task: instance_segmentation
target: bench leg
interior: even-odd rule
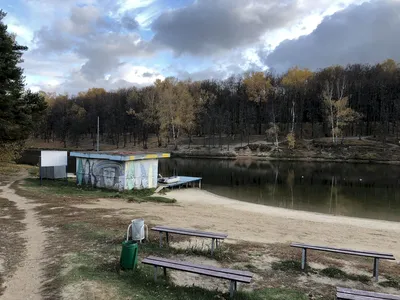
[[[168,246],[169,244],[169,235],[167,231],[166,233],[166,240]]]
[[[303,248],[302,250],[302,254],[301,269],[304,271],[306,267],[307,257],[307,249]]]
[[[375,281],[379,282],[378,281],[379,267],[379,258],[374,258],[373,274],[373,277],[375,277]]]
[[[236,292],[237,290],[237,282],[235,280],[234,289]]]
[[[165,266],[163,269],[165,278],[167,275],[167,271],[165,270],[167,270]]]
[[[219,241],[220,240],[216,239],[215,244],[215,248],[218,249],[219,245]]]
[[[230,282],[230,290],[229,288],[230,294],[230,298],[233,298],[234,295],[236,282],[232,280]]]
[[[159,243],[161,249],[162,246],[162,232],[159,232],[160,239]]]
[[[214,237],[212,240],[211,251],[211,255],[213,255],[214,249],[214,239],[215,241]]]
[[[157,273],[158,269],[157,266],[154,266],[154,280],[157,281]]]

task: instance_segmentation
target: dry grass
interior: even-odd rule
[[[43,226],[49,229],[48,240],[45,252],[48,261],[44,269],[46,280],[43,286],[42,295],[44,299],[56,299],[69,298],[72,290],[78,295],[85,295],[85,289],[95,294],[91,299],[103,299],[100,293],[105,288],[92,288],[96,287],[113,286],[106,298],[125,299],[196,299],[227,298],[227,294],[220,291],[209,291],[199,288],[174,286],[170,277],[155,284],[152,279],[152,268],[140,265],[136,272],[120,272],[118,265],[121,242],[124,240],[127,224],[125,219],[109,209],[86,209],[75,207],[76,204],[89,203],[93,202],[93,198],[83,197],[75,193],[59,194],[44,192],[37,186],[31,184],[21,186],[17,183],[12,186],[20,195],[28,197],[40,204],[36,210]],[[225,267],[248,270],[256,274],[249,288],[254,291],[238,293],[237,299],[306,299],[309,294],[315,299],[333,299],[336,284],[352,287],[362,287],[384,292],[388,288],[369,282],[363,283],[354,278],[339,276],[337,274],[365,275],[361,272],[371,272],[372,262],[367,259],[309,251],[308,260],[316,273],[305,273],[291,269],[273,270],[274,262],[291,261],[300,262],[301,253],[299,249],[290,248],[287,244],[223,243],[221,248],[212,258],[206,244],[194,244],[188,237],[172,235],[171,247],[158,248],[159,234],[150,232],[149,242],[140,245],[139,254],[140,258],[150,255],[176,258],[194,256],[206,262],[212,260]],[[382,279],[395,278],[399,272],[395,265],[382,261],[381,268]],[[138,215],[133,214],[131,218],[142,217],[138,211]],[[149,216],[145,219],[156,220],[156,217]],[[130,295],[134,289],[137,297]],[[387,284],[394,285],[393,280]]]

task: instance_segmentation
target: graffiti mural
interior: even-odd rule
[[[127,161],[125,162],[117,161],[77,157],[77,170],[76,175],[78,185],[89,185],[101,188],[105,188],[119,190],[124,190],[154,188],[157,186],[157,181],[158,161],[150,159],[151,160]]]
[[[158,160],[144,160],[142,161],[130,161],[126,162],[126,186],[125,184],[126,189],[131,189],[133,188],[138,189],[153,188],[157,187],[157,180]],[[153,170],[156,170],[155,174]]]
[[[122,162],[103,160],[95,159],[77,158],[77,183],[80,185],[91,185],[96,187],[121,190],[124,189],[124,183],[125,179],[124,172],[124,166]]]

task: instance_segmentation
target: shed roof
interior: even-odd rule
[[[85,152],[71,152],[69,156],[83,158],[100,159],[118,161],[126,161],[143,160],[148,159],[169,158],[171,153],[150,153],[140,152],[118,151],[101,151],[97,152],[91,151]]]

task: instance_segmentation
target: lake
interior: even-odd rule
[[[159,173],[165,176],[177,175],[196,176],[203,177],[203,189],[219,195],[243,201],[271,206],[329,214],[395,221],[400,221],[400,166],[392,165],[315,162],[300,162],[245,160],[193,159],[170,158],[172,159],[161,159],[159,165]],[[40,151],[26,151],[19,163],[35,164],[39,162]],[[68,172],[75,172],[75,159],[71,156],[68,161]]]
[[[392,165],[314,162],[260,161],[254,160],[226,160],[204,159],[175,159],[160,160],[159,172],[164,176],[176,174],[203,177],[203,189],[219,195],[243,201],[271,206],[329,214],[396,221],[400,221],[400,166]]]

